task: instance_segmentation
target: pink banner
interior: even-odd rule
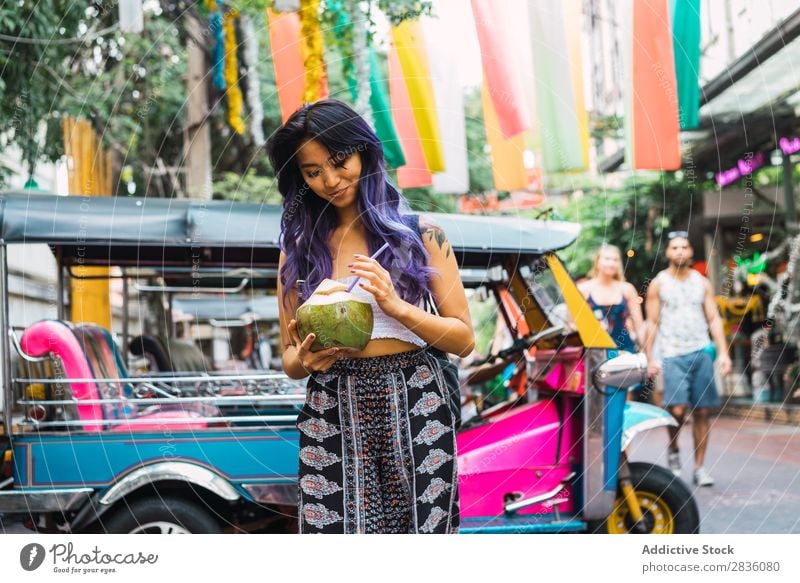
[[[428,186],[432,185],[432,176],[427,165],[415,120],[408,91],[400,64],[396,49],[393,47],[389,52],[388,58],[389,66],[389,86],[392,117],[407,164],[397,169],[398,185],[402,188],[408,188]]]
[[[530,128],[530,123],[527,114],[530,105],[525,103],[525,93],[517,68],[518,62],[515,49],[512,45],[513,36],[508,34],[508,24],[515,15],[509,13],[510,3],[485,0],[472,0],[472,6],[481,52],[484,73],[503,137],[510,138],[517,135]]]

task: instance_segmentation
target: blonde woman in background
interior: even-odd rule
[[[620,350],[636,352],[636,342],[643,348],[646,329],[643,317],[640,298],[633,285],[625,280],[622,265],[622,255],[620,249],[614,245],[604,244],[596,252],[588,279],[578,284],[579,289],[596,316],[601,322]]]

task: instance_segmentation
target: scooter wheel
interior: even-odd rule
[[[103,517],[100,530],[110,534],[208,534],[221,532],[220,524],[207,509],[195,503],[179,498],[145,497],[120,506],[107,518]]]
[[[628,463],[634,490],[643,513],[644,534],[695,534],[699,532],[699,512],[691,491],[681,479],[676,477],[667,469],[657,465],[640,462]],[[619,491],[611,514],[603,523],[591,525],[591,532],[614,534],[633,534],[640,533],[630,515],[627,505]]]

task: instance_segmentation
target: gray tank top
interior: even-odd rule
[[[682,281],[675,278],[666,271],[662,271],[657,277],[660,284],[660,296],[661,306],[658,333],[658,342],[661,356],[665,358],[684,355],[700,350],[710,343],[709,329],[703,306],[706,291],[702,275],[690,268],[688,277]]]

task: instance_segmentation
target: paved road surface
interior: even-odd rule
[[[682,478],[688,482],[694,490],[700,511],[702,533],[800,533],[800,427],[721,417],[714,421],[705,465],[716,480],[715,486],[708,488],[697,488],[691,485],[693,460],[691,454],[693,446],[690,427],[685,428],[680,437],[683,471]],[[631,460],[649,461],[666,465],[667,429],[657,429],[638,437],[631,449]]]

